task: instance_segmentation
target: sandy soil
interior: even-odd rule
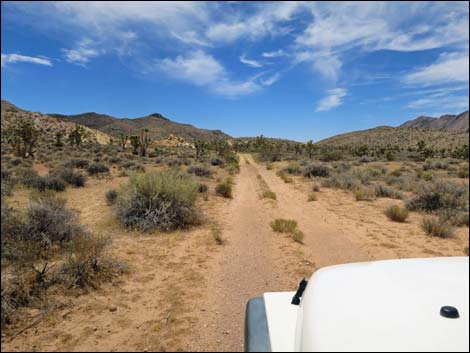
[[[422,215],[412,213],[408,222],[401,224],[389,221],[383,214],[384,207],[402,201],[382,199],[372,202],[357,202],[349,192],[323,188],[318,194],[318,201],[306,202],[313,183],[297,177],[292,184],[285,184],[275,173],[254,161],[250,155],[241,155],[241,173],[235,177],[234,197],[231,201],[210,194],[209,201],[199,203],[208,218],[206,225],[184,232],[145,235],[123,231],[113,218],[111,208],[105,205],[104,192],[124,182],[125,178],[90,180],[84,189],[68,189],[65,193],[69,205],[80,213],[81,222],[97,233],[109,234],[113,239],[111,253],[118,259],[127,263],[128,273],[88,294],[62,298],[66,307],[53,312],[44,320],[11,340],[6,336],[2,338],[2,350],[61,351],[119,351],[144,350],[242,351],[244,314],[246,301],[267,291],[294,290],[302,277],[310,275],[315,269],[333,264],[391,258],[464,255],[463,250],[468,242],[468,228],[460,228],[454,239],[435,239],[425,236],[418,226]],[[296,243],[289,237],[272,231],[269,223],[276,218],[291,218],[297,220],[300,228],[305,234],[304,245]],[[261,185],[258,174],[278,197],[275,201],[260,198]],[[223,231],[224,245],[216,245],[211,234],[211,227],[215,222]],[[213,191],[214,180],[209,183]]]

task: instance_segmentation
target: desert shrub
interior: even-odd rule
[[[120,164],[120,168],[131,171],[140,172],[145,172],[145,167],[141,164],[137,163],[134,161],[128,161]]]
[[[385,214],[390,220],[398,222],[404,222],[407,218],[409,213],[407,209],[403,207],[400,207],[396,205],[392,205],[385,210]]]
[[[310,193],[308,196],[307,202],[308,200],[308,202],[317,201],[318,197],[317,198],[317,194],[313,193]]]
[[[87,168],[89,165],[89,161],[86,159],[71,159],[66,165],[74,168],[83,169]]]
[[[293,232],[292,236],[293,240],[301,244],[303,244],[304,237],[304,233],[298,229],[297,229]]]
[[[375,193],[377,197],[389,198],[396,199],[403,199],[403,194],[396,190],[386,186],[380,184],[376,184],[378,185],[375,185]]]
[[[462,167],[462,168],[458,170],[457,175],[460,178],[469,178],[469,170],[468,166],[466,167]]]
[[[432,236],[443,238],[447,238],[451,237],[454,233],[454,229],[452,225],[448,222],[438,218],[432,217],[426,217],[421,221],[421,226],[425,233]]]
[[[296,230],[298,225],[297,221],[289,219],[282,219],[278,218],[280,219],[276,219],[272,222],[271,223],[271,227],[273,231],[283,233],[292,233]]]
[[[362,185],[361,181],[357,179],[357,178],[350,174],[341,174],[339,175],[333,176],[327,179],[322,182],[322,185],[326,187],[337,188],[349,190],[353,190],[360,187]]]
[[[422,183],[417,190],[417,196],[407,201],[407,208],[411,210],[419,210],[427,212],[434,212],[442,209],[467,210],[469,201],[468,192],[468,186],[450,181],[438,180],[430,183]]]
[[[443,209],[438,212],[439,217],[440,219],[448,222],[454,226],[461,227],[465,226],[469,227],[469,212],[462,211],[446,208],[448,209]]]
[[[193,174],[200,177],[210,177],[213,173],[214,172],[210,169],[202,165],[198,165],[196,166],[192,166],[187,169],[187,171],[189,174]]]
[[[266,190],[261,193],[261,198],[266,198],[274,200],[276,200],[277,196],[276,197],[276,193],[270,190]]]
[[[396,169],[394,170],[389,173],[391,176],[398,177],[402,176],[402,171],[400,169]]]
[[[310,165],[305,166],[302,172],[303,176],[307,178],[318,177],[328,177],[330,173],[330,171],[328,167],[320,165],[312,164],[308,164]]]
[[[417,174],[418,178],[423,180],[426,181],[432,181],[434,179],[434,175],[432,173],[428,172],[422,172]]]
[[[282,170],[280,170],[275,174],[277,175],[286,183],[292,183],[293,181],[293,179],[289,176]]]
[[[215,190],[217,195],[227,198],[232,198],[232,183],[228,179],[224,181],[217,184]]]
[[[318,184],[314,184],[312,188],[312,191],[315,192],[320,192],[320,186]]]
[[[326,152],[319,156],[319,160],[323,162],[326,162],[337,161],[341,160],[343,156],[342,152],[338,150],[336,150],[332,151]]]
[[[105,250],[109,243],[109,238],[101,236],[94,236],[88,233],[84,233],[74,237],[68,245],[68,255],[66,260],[59,269],[59,273],[56,275],[62,283],[70,287],[78,287],[83,288],[89,286],[94,286],[98,276],[102,275],[108,265],[108,260],[105,254]]]
[[[208,188],[207,184],[200,183],[198,186],[198,192],[201,193],[207,193],[209,189],[209,186]]]
[[[230,175],[234,175],[238,173],[239,173],[240,169],[239,164],[236,164],[232,163],[227,166],[226,170]]]
[[[214,166],[224,166],[225,164],[224,160],[222,158],[216,157],[210,160],[211,165]]]
[[[46,177],[42,178],[41,178],[44,182],[39,184],[38,188],[40,191],[44,191],[45,189],[50,190],[52,190],[60,192],[65,190],[67,186],[66,182],[59,176],[55,175],[47,175]]]
[[[86,177],[81,173],[77,172],[75,172],[71,169],[66,168],[59,173],[58,176],[68,184],[71,185],[75,187],[82,187],[84,186],[86,181]]]
[[[180,166],[184,163],[182,161],[178,159],[172,158],[173,159],[168,159],[166,162],[166,163],[169,167],[173,167]]]
[[[116,202],[118,195],[118,194],[117,190],[113,189],[109,189],[105,194],[105,197],[108,205],[112,205]]]
[[[183,228],[200,223],[200,215],[195,205],[197,197],[197,185],[189,177],[175,171],[168,171],[166,172],[153,172],[149,173],[132,175],[128,183],[120,189],[115,205],[117,218],[125,227],[147,231],[159,230],[166,231]]]
[[[218,226],[214,226],[212,227],[211,228],[211,232],[213,237],[215,241],[218,245],[223,245],[225,241],[222,234],[222,230]]]
[[[290,163],[288,166],[283,169],[286,173],[294,175],[298,175],[302,174],[302,170],[301,166],[297,163]]]
[[[121,158],[120,158],[117,156],[113,156],[111,157],[110,157],[108,161],[110,162],[108,163],[115,164],[119,163],[121,162]]]
[[[425,164],[423,165],[423,169],[426,170],[437,170],[442,169],[440,170],[445,170],[449,169],[449,163],[448,161],[440,160],[426,160]]]
[[[21,162],[24,161],[20,158],[14,158],[10,160],[10,164],[13,166],[17,166],[23,163]]]
[[[109,172],[109,168],[105,165],[101,163],[94,163],[90,165],[86,168],[86,169],[89,175],[97,175],[103,173],[107,173]]]
[[[352,165],[348,163],[340,162],[333,164],[333,166],[334,170],[339,173],[343,173],[350,170],[352,167]]]
[[[358,201],[369,201],[374,200],[376,196],[375,191],[375,189],[368,187],[360,187],[356,189],[355,188],[354,193],[355,199]]]
[[[36,171],[30,168],[18,168],[15,172],[16,180],[20,183],[28,187],[37,187],[38,183],[39,183],[41,178],[37,173]]]
[[[266,166],[267,171],[268,170],[272,170],[274,167],[273,163],[267,163]]]

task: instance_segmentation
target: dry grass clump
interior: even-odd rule
[[[213,225],[215,226],[211,227],[211,233],[213,238],[218,245],[222,245],[225,243],[225,239],[223,237],[222,231],[219,226]]]
[[[426,217],[421,221],[421,226],[425,233],[432,236],[443,238],[447,238],[451,237],[454,233],[454,228],[449,222],[444,220],[440,218],[432,217]]]
[[[266,198],[274,200],[278,199],[277,198],[276,193],[270,190],[266,190],[262,192],[261,197],[262,199]]]
[[[267,171],[268,170],[272,170],[274,167],[273,163],[267,163],[266,166]]]
[[[308,200],[308,202],[317,201],[318,198],[316,193],[310,193],[308,196],[307,202]]]
[[[271,227],[273,231],[283,233],[290,233],[295,242],[303,243],[304,236],[303,232],[298,229],[298,226],[297,221],[293,220],[286,219],[282,219],[278,218],[280,219],[276,219],[272,222],[271,223]]]
[[[385,210],[385,215],[391,220],[397,222],[405,222],[408,216],[409,212],[406,208],[395,205],[392,205]]]
[[[286,183],[292,183],[293,181],[293,179],[289,176],[282,170],[280,170],[275,174],[277,175]]]
[[[402,193],[392,188],[380,184],[376,184],[378,185],[375,185],[375,193],[377,197],[387,198],[398,199],[403,199],[404,197]]]
[[[136,229],[143,231],[152,231],[156,230],[167,231],[182,228],[201,223],[201,216],[195,205],[198,193],[198,186],[187,175],[174,171],[166,171],[132,175],[126,185],[122,186],[119,191],[115,206],[118,220],[127,228]]]
[[[292,162],[294,163],[291,163],[286,167],[282,170],[288,174],[294,175],[298,175],[302,174],[302,167],[296,162]]]
[[[375,189],[368,187],[360,187],[356,189],[355,188],[354,193],[355,199],[358,201],[371,201],[375,199],[376,197]]]

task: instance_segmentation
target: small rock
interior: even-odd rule
[[[117,311],[117,307],[115,306],[111,306],[108,308],[110,312],[114,312]]]

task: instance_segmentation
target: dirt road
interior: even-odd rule
[[[234,191],[234,198],[229,207],[224,226],[224,237],[228,241],[208,276],[207,304],[213,309],[201,318],[203,322],[197,336],[194,348],[199,350],[228,351],[243,351],[243,334],[244,312],[247,300],[268,291],[278,291],[295,290],[298,282],[306,274],[310,275],[315,263],[317,267],[350,262],[371,260],[369,255],[363,250],[329,219],[325,217],[325,210],[316,209],[314,203],[306,203],[306,195],[292,185],[286,184],[272,172],[257,164],[250,155],[242,155],[241,169]],[[298,221],[299,227],[305,234],[304,245],[294,243],[292,239],[275,233],[270,229],[270,223],[274,218],[292,218]],[[278,196],[276,201],[268,201],[260,199],[258,173],[265,180],[270,188]]]

